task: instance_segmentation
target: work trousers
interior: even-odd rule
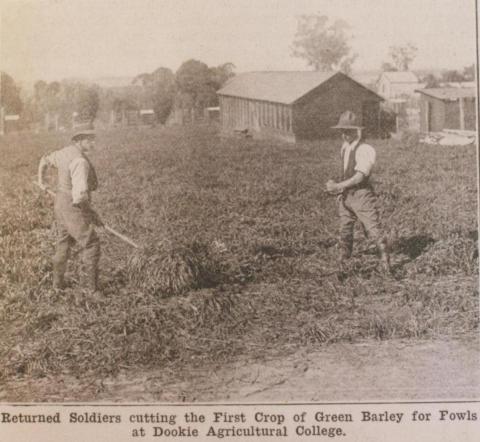
[[[70,253],[71,246],[77,243],[81,248],[84,278],[84,285],[91,290],[96,290],[98,282],[98,264],[100,256],[100,243],[91,220],[91,216],[88,209],[73,206],[71,195],[68,193],[59,192],[57,194],[54,206],[57,231],[56,251],[53,259],[54,271],[54,285],[60,287],[64,285],[64,276]]]
[[[377,245],[382,252],[385,247],[385,241],[381,229],[377,207],[377,200],[373,190],[369,187],[364,188],[348,190],[338,198],[338,206],[340,221],[340,243],[344,257],[348,257],[352,254],[353,243],[354,223],[358,220],[361,224],[365,233],[368,238],[376,241]]]

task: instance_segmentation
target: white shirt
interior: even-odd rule
[[[71,161],[68,167],[69,167],[72,185],[72,203],[75,205],[80,204],[89,200],[88,182],[89,170],[90,165],[86,159],[82,157],[78,157]],[[52,153],[44,157],[46,164],[56,167],[58,167],[57,160],[57,152],[52,152]]]
[[[72,201],[74,205],[82,203],[89,200],[88,182],[89,166],[88,161],[84,158],[76,158],[70,163],[69,168],[71,174],[72,184]]]
[[[371,146],[362,142],[358,147],[355,152],[355,163],[356,165],[354,170],[360,172],[366,176],[370,175],[376,160],[376,154],[375,149]],[[342,145],[341,152],[343,156],[344,160],[343,168],[345,172],[348,166],[349,157],[351,152],[355,147],[357,143],[356,139],[350,144],[346,142]]]

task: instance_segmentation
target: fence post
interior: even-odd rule
[[[0,107],[0,136],[3,136],[5,133],[4,124],[5,118],[4,107]]]
[[[464,100],[461,96],[459,99],[460,121],[460,130],[464,130],[465,128],[465,119],[464,104]]]

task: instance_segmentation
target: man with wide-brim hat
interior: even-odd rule
[[[68,146],[43,156],[40,161],[38,173],[38,185],[46,190],[45,175],[46,170],[49,166],[57,168],[57,185],[54,208],[57,232],[56,249],[53,261],[53,280],[54,288],[62,290],[66,287],[64,278],[72,244],[76,243],[82,248],[83,271],[83,287],[93,293],[98,293],[98,264],[100,256],[100,244],[94,226],[103,226],[102,222],[91,206],[91,192],[95,191],[98,185],[96,172],[87,154],[93,151],[95,147],[95,133],[91,125],[78,128],[74,133]]]
[[[386,241],[381,228],[377,206],[377,199],[372,187],[370,179],[376,159],[376,153],[374,148],[363,140],[363,127],[359,122],[357,116],[348,110],[341,114],[337,125],[331,127],[341,133],[343,143],[341,149],[341,181],[337,182],[330,180],[325,184],[327,192],[338,195],[338,202],[340,221],[340,259],[342,263],[352,256],[354,225],[357,219],[361,224],[368,238],[375,241],[381,258],[382,266],[385,271],[390,272],[390,261]]]

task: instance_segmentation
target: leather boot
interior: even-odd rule
[[[380,257],[382,268],[385,273],[390,274],[391,272],[390,257],[388,252],[388,248],[386,243],[385,240],[381,240],[377,242],[377,247]]]
[[[66,262],[64,263],[60,263],[54,262],[53,265],[53,288],[57,290],[64,290],[65,288],[65,281],[64,277],[66,269]]]
[[[68,242],[59,242],[57,245],[55,254],[52,261],[53,265],[53,285],[54,289],[63,290],[65,287],[65,274],[69,257],[69,246]]]
[[[339,258],[340,262],[343,262],[351,258],[353,246],[353,241],[352,241],[348,239],[340,239],[339,246]]]
[[[89,263],[84,265],[84,274],[82,286],[90,292],[95,293],[98,289],[98,266],[94,263]]]
[[[98,241],[94,241],[84,250],[83,255],[83,271],[84,269],[83,287],[92,293],[97,292],[98,290],[98,282],[99,270],[98,266],[100,255],[100,249]]]

